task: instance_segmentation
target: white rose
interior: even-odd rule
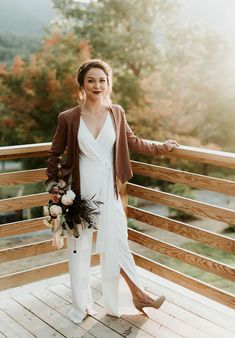
[[[56,205],[52,205],[50,208],[50,213],[53,217],[57,217],[57,216],[62,214],[62,208],[60,206]]]
[[[66,194],[63,195],[61,199],[61,202],[65,205],[69,205],[73,204],[73,201],[76,195],[75,194],[72,190],[68,190],[66,193]]]
[[[72,190],[68,190],[66,193],[66,195],[67,195],[72,198],[73,201],[74,199],[76,196],[76,195]]]
[[[69,195],[65,194],[64,194],[61,199],[62,204],[66,205],[70,205],[73,204],[73,197],[72,199]]]

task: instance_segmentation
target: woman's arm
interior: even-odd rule
[[[49,154],[47,162],[47,167],[46,174],[48,178],[45,183],[47,188],[49,186],[51,182],[57,182],[58,178],[57,177],[59,169],[58,165],[60,164],[61,158],[61,154],[63,154],[66,148],[67,142],[67,129],[66,124],[64,121],[63,114],[59,114],[57,127],[52,141],[52,145],[49,151]]]
[[[136,152],[148,155],[157,155],[164,154],[170,151],[177,146],[178,146],[177,142],[173,140],[167,140],[162,144],[157,144],[153,141],[151,141],[145,140],[136,136],[130,127],[126,119],[125,112],[123,108],[121,106],[124,117],[126,131],[129,149],[135,152]]]

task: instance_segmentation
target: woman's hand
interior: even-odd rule
[[[178,147],[180,145],[174,140],[166,140],[163,144],[163,145],[166,150],[167,151],[169,152],[173,150],[173,149]]]

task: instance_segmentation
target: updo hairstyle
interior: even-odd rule
[[[83,89],[85,74],[92,68],[98,68],[102,69],[105,74],[106,74],[108,86],[108,89],[104,99],[105,104],[108,108],[111,104],[112,83],[112,72],[111,68],[108,64],[103,61],[99,59],[89,59],[81,64],[77,71],[77,75],[76,78],[78,86],[78,100],[80,104],[85,101],[85,93]]]

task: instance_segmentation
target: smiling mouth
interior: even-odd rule
[[[101,91],[93,91],[93,93],[97,94],[101,93]]]

